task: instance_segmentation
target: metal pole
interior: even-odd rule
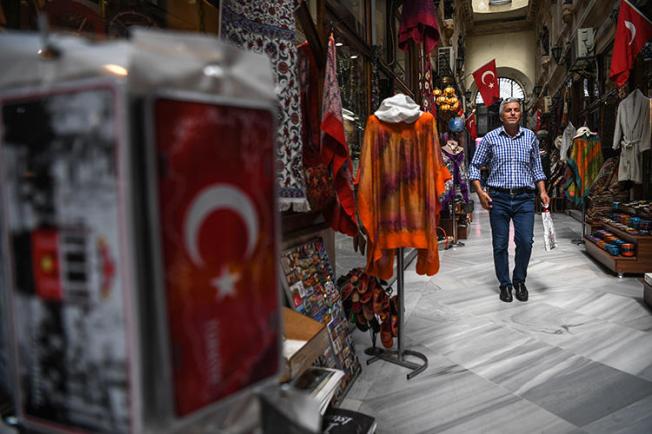
[[[397,282],[398,304],[398,343],[397,341],[398,358],[401,362],[403,359],[404,346],[403,335],[403,327],[404,305],[404,269],[403,264],[404,260],[403,256],[404,252],[404,248],[397,248]]]

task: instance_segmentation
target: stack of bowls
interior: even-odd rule
[[[621,252],[622,255],[626,257],[631,257],[635,256],[636,252],[636,244],[632,243],[625,243],[620,246]]]

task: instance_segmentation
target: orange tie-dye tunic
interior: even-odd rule
[[[423,113],[415,123],[388,123],[380,121],[375,115],[369,116],[366,127],[358,176],[358,213],[360,221],[368,236],[367,273],[386,279],[392,277],[395,248],[412,247],[418,249],[417,274],[435,275],[439,269],[438,243],[436,230],[439,222],[440,203],[439,198],[444,192],[444,183],[452,177],[443,163],[434,118],[430,113]]]

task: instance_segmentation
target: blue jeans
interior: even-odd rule
[[[531,254],[533,242],[535,194],[524,192],[512,196],[508,193],[489,190],[492,201],[492,207],[490,211],[490,221],[492,232],[492,240],[495,271],[501,286],[510,285],[514,282],[524,283],[527,275],[527,269]],[[515,234],[514,239],[516,247],[515,252],[515,265],[511,282],[509,275],[508,248],[510,219],[513,221]]]

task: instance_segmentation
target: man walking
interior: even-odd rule
[[[503,125],[486,134],[479,145],[470,164],[469,177],[475,187],[481,206],[490,211],[490,219],[495,270],[500,284],[500,301],[512,302],[512,288],[516,299],[524,302],[528,300],[528,293],[525,283],[533,242],[535,195],[537,190],[544,207],[550,203],[545,188],[545,176],[543,172],[539,152],[538,140],[534,132],[520,126],[522,114],[520,100],[516,98],[507,98],[500,103],[499,115]],[[510,280],[508,256],[508,240],[510,220],[513,221],[515,235],[514,240],[516,245],[514,270]],[[483,165],[489,167],[486,191],[482,189],[480,182],[480,169]]]

